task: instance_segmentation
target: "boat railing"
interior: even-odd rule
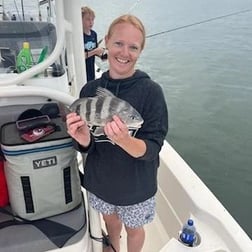
[[[29,97],[44,97],[48,100],[54,100],[62,103],[66,105],[68,105],[72,104],[75,99],[72,95],[56,90],[55,89],[52,93],[52,89],[47,87],[24,86],[23,86],[18,86],[14,88],[4,87],[0,87],[0,94],[1,100],[0,105],[6,105],[10,102],[8,100],[6,104],[5,103],[5,99],[2,98],[14,98],[17,100],[18,98]]]

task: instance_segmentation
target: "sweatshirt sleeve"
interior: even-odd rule
[[[138,159],[145,160],[155,160],[158,156],[168,131],[168,111],[167,106],[164,95],[162,89],[158,84],[154,83],[146,94],[143,112],[142,115],[144,119],[144,123],[142,127],[139,131],[136,136],[137,137],[145,141],[147,147],[146,152],[143,156]]]
[[[89,153],[93,151],[95,147],[95,143],[94,138],[91,134],[91,140],[89,146],[85,147],[84,147],[77,142],[77,141],[73,139],[73,145],[76,150],[82,153]]]

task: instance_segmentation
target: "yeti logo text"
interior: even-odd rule
[[[49,157],[42,159],[33,160],[33,165],[34,169],[38,169],[52,166],[57,165],[57,160],[56,156],[52,156],[54,157]]]

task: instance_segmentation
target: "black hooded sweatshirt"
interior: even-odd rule
[[[89,191],[110,204],[117,205],[130,205],[142,202],[155,195],[157,188],[157,171],[159,164],[159,154],[168,130],[168,112],[164,96],[161,88],[158,84],[151,80],[147,74],[137,69],[133,76],[125,79],[111,79],[108,72],[103,73],[101,78],[87,83],[82,89],[80,93],[80,97],[95,96],[97,87],[102,87],[108,89],[119,98],[129,102],[141,115],[144,120],[142,127],[136,133],[135,137],[145,141],[147,148],[146,153],[142,156],[138,158],[134,158],[118,146],[108,141],[101,141],[92,137],[89,147],[85,148],[75,142],[75,146],[79,151],[88,153],[84,167],[84,187]]]

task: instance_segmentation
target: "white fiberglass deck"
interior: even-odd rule
[[[156,252],[160,251],[163,246],[169,241],[169,238],[157,215],[156,216],[153,222],[149,224],[145,225],[145,236],[146,234],[145,240],[144,247],[142,252]],[[120,242],[121,247],[120,252],[127,252],[127,236],[125,231],[123,228],[121,236],[121,244]],[[103,228],[105,231],[104,223],[101,224],[103,224]]]

